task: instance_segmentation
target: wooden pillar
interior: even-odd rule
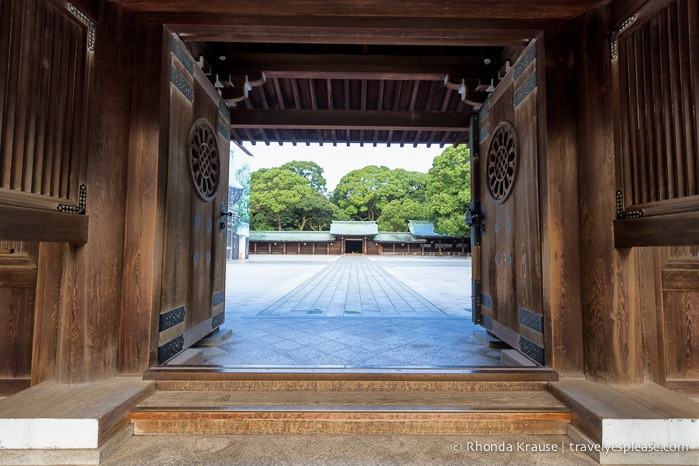
[[[140,71],[134,75],[132,91],[131,125],[129,139],[129,157],[126,193],[127,198],[123,280],[119,337],[119,372],[124,374],[141,373],[157,361],[157,318],[160,308],[160,287],[162,272],[162,242],[163,230],[162,207],[165,191],[164,183],[158,183],[159,178],[165,173],[164,158],[154,154],[160,154],[161,122],[160,105],[153,104],[162,100],[162,77],[163,35],[162,27],[142,24],[137,24],[135,33],[125,42],[132,45],[133,66]],[[113,39],[105,38],[106,43]]]
[[[638,294],[639,290],[631,284],[636,282],[637,253],[630,249],[615,249],[613,223],[616,213],[615,195],[616,191],[614,145],[614,115],[611,98],[612,68],[608,41],[610,26],[604,10],[597,10],[585,15],[576,21],[577,105],[577,123],[579,162],[580,261],[581,273],[585,371],[588,378],[601,382],[630,384],[643,382],[642,335]]]

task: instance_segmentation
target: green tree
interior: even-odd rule
[[[312,187],[322,194],[327,194],[326,180],[323,176],[324,170],[321,166],[314,162],[308,161],[290,161],[279,168],[291,170],[290,171],[303,177],[307,180]]]
[[[381,215],[377,221],[378,227],[380,231],[390,231],[401,232],[408,231],[408,220],[418,220],[426,218],[426,211],[424,202],[415,200],[411,198],[407,197],[406,198],[393,200],[383,208]]]
[[[328,229],[332,220],[347,220],[350,218],[336,206],[320,193],[316,192],[310,195],[305,196],[297,203],[284,216],[285,223],[287,227],[297,229],[300,231],[307,230],[318,231]]]
[[[434,223],[436,232],[448,234],[457,237],[465,237],[469,235],[469,229],[464,220],[465,214],[470,205],[471,197],[470,189],[471,183],[470,153],[466,144],[455,147],[449,147],[433,160],[433,164],[427,175],[428,218]]]
[[[384,166],[377,166],[373,165],[349,172],[343,176],[333,194],[332,200],[351,218],[358,220],[374,221],[379,218],[384,207],[394,200],[409,198],[418,201],[425,200],[425,191],[426,175],[418,172],[411,172],[401,169],[392,170]]]
[[[276,168],[258,170],[252,173],[251,178],[250,208],[251,212],[251,228],[256,230],[269,229],[283,230],[285,225],[285,215],[305,197],[312,196],[318,192],[307,183],[307,179],[287,169]]]

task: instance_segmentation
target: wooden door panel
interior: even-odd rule
[[[178,38],[172,36],[170,44],[170,86],[167,177],[163,263],[163,280],[160,317],[158,362],[163,363],[216,329],[224,321],[225,249],[226,230],[220,228],[222,205],[227,207],[229,143],[229,111],[207,78],[194,62]]]
[[[476,195],[484,213],[485,227],[480,239],[479,283],[480,293],[479,309],[483,326],[513,347],[526,354],[540,364],[544,364],[543,314],[538,152],[538,126],[535,42],[526,50],[498,86],[479,116],[480,136],[478,179]]]

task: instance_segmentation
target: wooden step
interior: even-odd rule
[[[545,391],[444,391],[434,392],[412,391],[321,391],[288,391],[248,392],[222,391],[159,391],[138,405],[130,414],[136,435],[165,434],[379,434],[518,434],[523,433],[564,434],[572,416],[571,411]]]
[[[161,368],[149,370],[143,377],[155,380],[157,391],[132,410],[130,418],[136,435],[165,434],[463,434],[517,434],[521,433],[564,434],[572,416],[570,410],[547,392],[547,382],[558,380],[558,374],[546,368],[428,369],[311,369],[267,368],[234,370],[195,367]]]
[[[553,370],[537,367],[515,368],[459,369],[420,369],[416,368],[395,370],[377,369],[299,369],[217,369],[196,367],[160,368],[147,371],[143,378],[154,380],[159,391],[273,391],[277,390],[306,391],[392,391],[396,392],[409,391],[542,391],[547,389],[547,383],[558,380],[558,374]]]

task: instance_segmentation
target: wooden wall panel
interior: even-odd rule
[[[37,254],[38,244],[22,242],[0,241],[0,395],[9,395],[28,386],[31,374],[33,331],[35,315],[34,311],[37,274]]]
[[[699,101],[699,37],[695,32],[699,27],[699,4],[691,0],[679,0],[672,2],[649,18],[640,18],[628,28],[618,34],[618,71],[614,77],[619,86],[620,130],[620,150],[625,206],[629,209],[664,207],[677,209],[686,204],[685,209],[695,210],[699,204],[699,122],[695,109]],[[668,201],[684,200],[683,204]]]
[[[2,5],[2,31],[0,35],[0,69],[5,70],[0,76],[0,178],[0,188],[55,199],[54,207],[69,200],[74,206],[78,202],[79,186],[83,179],[85,148],[86,99],[89,87],[85,85],[90,67],[90,52],[88,48],[89,27],[70,11],[45,0],[5,0]],[[4,199],[0,189],[0,203]]]
[[[60,243],[47,243],[40,243],[37,266],[38,271],[37,278],[36,311],[32,357],[32,364],[31,383],[35,384],[46,381],[52,381],[57,379],[57,355],[61,293],[64,250],[64,245]]]
[[[699,326],[695,325],[699,318],[699,259],[695,257],[691,259],[670,259],[662,269],[662,280],[664,321],[666,334],[665,350],[666,378],[671,379],[699,379]]]
[[[31,354],[34,300],[34,288],[26,287],[0,287],[0,314],[2,334],[0,341],[0,352],[3,356],[0,360],[0,378],[29,377],[31,369]]]

